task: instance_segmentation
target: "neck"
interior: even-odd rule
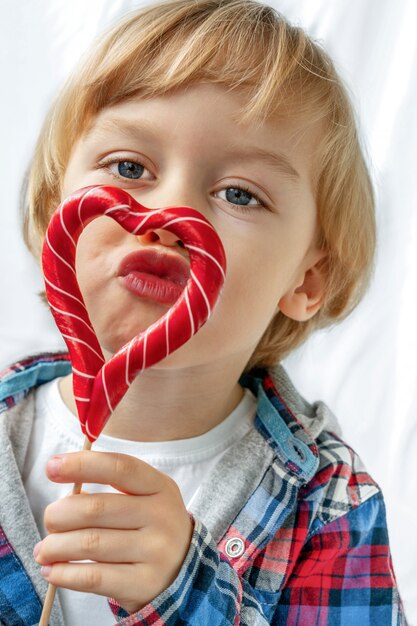
[[[147,442],[184,439],[198,436],[212,429],[220,423],[236,408],[243,396],[243,391],[238,382],[242,369],[242,364],[234,365],[229,363],[224,367],[219,367],[217,362],[216,370],[203,366],[181,369],[161,369],[153,368],[145,371],[137,377],[103,429],[104,434],[123,439]],[[76,407],[72,388],[72,374],[62,380],[60,384],[60,392],[65,403],[72,412],[77,415]]]

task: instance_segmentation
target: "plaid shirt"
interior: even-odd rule
[[[261,626],[267,625],[310,626],[332,625],[349,626],[398,626],[406,624],[391,561],[383,498],[377,485],[365,471],[359,458],[337,435],[323,427],[323,417],[329,409],[321,402],[310,407],[301,397],[294,401],[294,390],[283,369],[257,370],[241,378],[241,384],[250,388],[257,397],[256,427],[224,457],[201,488],[201,495],[192,511],[195,527],[190,548],[179,575],[172,585],[139,612],[129,615],[112,599],[107,599],[117,623],[124,626],[203,626]],[[38,623],[41,610],[40,596],[47,587],[37,570],[30,577],[24,566],[24,549],[19,555],[20,538],[13,524],[8,523],[9,538],[1,527],[4,519],[13,519],[13,512],[2,510],[0,500],[0,623],[9,626],[30,626]],[[14,411],[27,399],[32,388],[71,371],[67,354],[48,354],[31,358],[14,365],[0,376],[0,418],[1,438],[11,431]],[[13,458],[13,442],[2,441],[0,464]],[[53,626],[64,623],[58,606],[49,623]],[[17,469],[21,463],[22,452],[15,452]]]

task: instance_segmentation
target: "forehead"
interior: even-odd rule
[[[263,122],[257,120],[245,124],[241,120],[246,93],[243,89],[231,91],[220,85],[208,84],[198,84],[151,98],[131,97],[116,104],[102,109],[89,123],[83,135],[83,141],[105,140],[114,136],[155,144],[163,138],[167,143],[171,137],[179,141],[188,131],[196,143],[200,141],[200,150],[209,150],[210,146],[219,147],[225,157],[257,160],[270,169],[274,169],[295,180],[301,176],[296,162],[309,153],[316,147],[322,130],[315,124],[311,124],[305,116],[297,116],[288,112],[280,111]]]

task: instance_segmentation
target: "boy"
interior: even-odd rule
[[[356,455],[338,438],[330,411],[321,402],[310,406],[295,390],[278,362],[315,329],[345,317],[360,299],[371,274],[375,234],[372,190],[359,145],[351,106],[330,60],[320,48],[270,8],[250,0],[170,1],[151,6],[129,16],[105,37],[68,82],[52,107],[38,142],[29,177],[25,234],[30,249],[38,256],[51,213],[66,196],[91,183],[120,186],[149,208],[189,204],[208,217],[223,241],[228,267],[223,293],[209,322],[183,347],[134,381],[91,452],[77,452],[82,446],[67,355],[39,355],[9,368],[0,386],[2,442],[2,589],[4,623],[36,624],[46,587],[41,575],[60,588],[51,624],[87,624],[94,615],[101,624],[201,624],[209,619],[212,624],[405,624],[391,563],[382,495]],[[164,314],[168,306],[147,282],[126,281],[120,269],[129,253],[147,248],[168,262],[189,260],[181,241],[168,231],[154,230],[135,238],[107,218],[98,218],[84,230],[77,248],[77,278],[92,322],[106,358]],[[84,494],[63,498],[74,481],[86,483]]]

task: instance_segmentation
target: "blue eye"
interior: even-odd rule
[[[247,206],[250,202],[251,198],[256,198],[248,190],[238,187],[227,187],[226,190],[226,201],[233,203],[236,201],[239,205],[243,206]]]
[[[117,164],[118,173],[123,177],[132,179],[136,179],[140,178],[143,173],[144,168],[141,164],[131,161],[124,160],[126,161],[118,161]]]
[[[248,212],[254,210],[254,209],[259,210],[259,208],[266,208],[266,205],[259,198],[251,192],[249,188],[245,188],[238,185],[231,185],[225,187],[216,194],[225,202],[237,208],[242,212]],[[225,198],[219,195],[225,193]]]

